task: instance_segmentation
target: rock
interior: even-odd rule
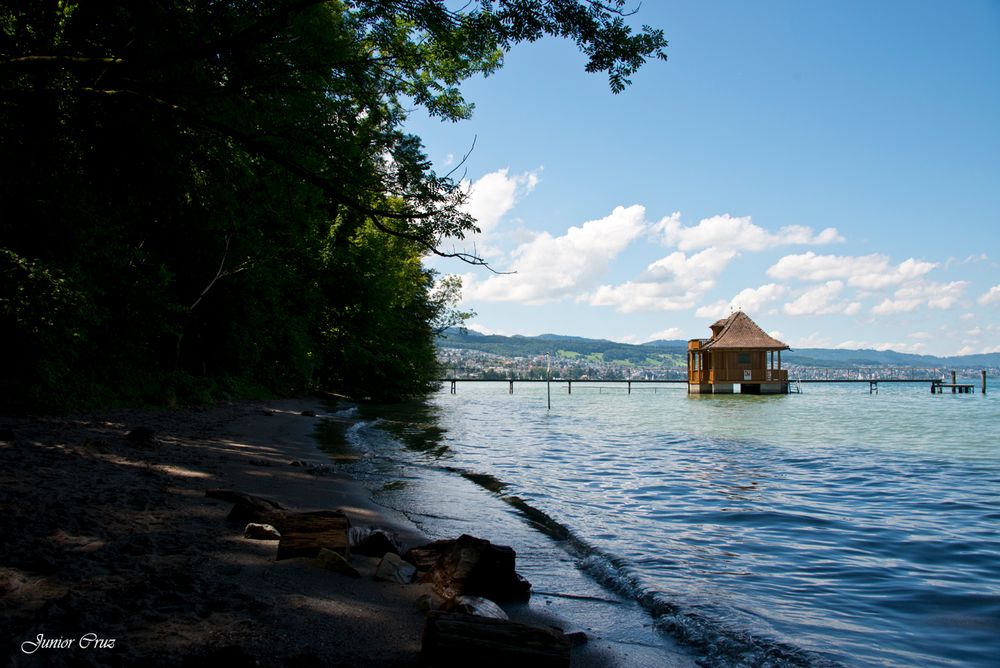
[[[315,411],[313,410],[305,410],[301,411],[300,415],[308,417],[316,417],[317,415]]]
[[[478,668],[508,668],[513,665],[522,668],[569,668],[571,643],[563,633],[551,628],[521,624],[509,621],[435,610],[428,613],[422,639],[421,655],[425,663],[436,666],[463,666],[474,665]]]
[[[350,547],[348,537],[350,521],[342,511],[316,511],[303,513],[291,513],[284,516],[281,524],[276,525],[281,534],[276,560],[298,557],[314,557],[324,548],[337,552],[345,557],[349,557]]]
[[[450,549],[456,542],[452,539],[447,539],[434,542],[407,550],[403,556],[408,561],[416,566],[418,570],[426,572],[433,568],[446,551]]]
[[[396,535],[386,530],[373,527],[366,528],[360,527],[351,527],[349,535],[350,543],[352,551],[358,554],[369,556],[381,557],[387,553],[398,555],[403,553],[402,547]]]
[[[391,552],[386,552],[378,565],[374,578],[381,581],[408,584],[413,581],[417,573],[416,567],[404,561],[398,555]]]
[[[476,596],[457,596],[444,602],[440,609],[449,612],[454,612],[488,618],[494,619],[505,620],[509,619],[508,615],[494,602],[484,598]]]
[[[140,426],[129,431],[125,438],[131,444],[138,447],[149,447],[155,445],[155,432],[151,429]]]
[[[352,566],[348,562],[344,556],[332,550],[325,548],[321,548],[318,553],[314,562],[317,566],[326,570],[343,574],[355,578],[361,578],[360,573]]]
[[[250,465],[262,467],[269,467],[273,465],[269,460],[261,459],[250,459],[248,462]]]
[[[271,524],[280,530],[286,514],[282,506],[271,500],[237,491],[220,489],[212,489],[205,492],[206,497],[213,498],[233,503],[234,505],[226,520],[244,526],[249,523]]]
[[[273,526],[269,524],[252,523],[248,523],[245,528],[244,533],[245,538],[257,540],[280,540],[281,536],[280,532]]]
[[[530,596],[530,583],[515,572],[515,552],[511,547],[495,545],[486,540],[463,534],[456,540],[440,541],[408,551],[404,557],[423,571],[423,565],[433,562],[423,580],[432,583],[436,591],[446,599],[462,595],[480,596],[494,600],[527,600]]]

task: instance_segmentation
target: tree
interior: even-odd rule
[[[0,324],[19,346],[19,361],[1,399],[162,398],[163,388],[179,379],[238,390],[249,382],[285,392],[322,378],[330,382],[357,374],[386,377],[390,358],[429,348],[437,324],[456,295],[453,284],[434,291],[434,277],[418,267],[420,254],[434,252],[482,264],[479,257],[444,252],[442,242],[476,231],[475,221],[460,208],[465,195],[455,180],[434,173],[418,138],[403,131],[406,110],[416,104],[447,121],[465,119],[473,109],[458,90],[463,79],[496,70],[513,44],[549,35],[573,39],[589,58],[587,70],[607,73],[612,91],[619,92],[646,58],[663,56],[663,33],[647,28],[636,34],[625,25],[624,2],[515,0],[479,1],[454,10],[441,0],[282,0],[271,4],[244,0],[140,0],[123,4],[59,1],[0,8],[0,165],[9,176],[0,185],[5,212],[0,219]],[[348,356],[344,350],[365,351],[368,330],[350,316],[373,308],[393,304],[395,329],[380,330],[380,354]],[[412,372],[426,381],[434,370],[411,359]]]

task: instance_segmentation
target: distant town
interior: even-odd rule
[[[444,378],[494,380],[542,380],[548,378],[566,380],[616,380],[679,381],[687,378],[686,340],[659,341],[636,345],[575,337],[544,335],[537,337],[519,337],[490,336],[450,329],[446,335],[438,340],[437,355]],[[937,379],[949,377],[953,370],[959,378],[978,378],[984,368],[990,377],[1000,377],[1000,353],[947,357],[903,354],[892,351],[824,349],[802,349],[783,353],[782,364],[792,380],[834,380]]]

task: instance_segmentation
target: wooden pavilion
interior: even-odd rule
[[[741,311],[736,311],[730,316],[711,325],[712,336],[708,339],[691,339],[688,345],[688,393],[707,394],[734,393],[734,384],[739,384],[741,394],[788,394],[788,372],[781,369],[781,350],[788,350],[789,346],[767,334],[749,317]]]

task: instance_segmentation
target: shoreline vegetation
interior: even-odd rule
[[[48,3],[0,10],[0,164],[6,177],[0,181],[0,326],[12,351],[0,380],[0,405],[6,410],[75,410],[138,404],[183,405],[244,396],[284,396],[333,388],[376,401],[402,400],[428,393],[437,373],[434,344],[437,334],[473,316],[459,308],[461,280],[429,268],[422,260],[430,254],[456,260],[459,266],[485,266],[472,241],[479,225],[466,206],[469,195],[459,163],[441,176],[406,120],[417,109],[445,122],[468,119],[474,107],[462,95],[462,82],[496,72],[513,46],[543,38],[571,40],[586,59],[586,72],[606,75],[611,93],[621,92],[647,60],[666,60],[663,31],[625,21],[635,13],[621,0],[605,3],[502,0],[453,8],[443,0],[282,1],[269,3],[222,3],[194,13],[190,4],[168,0],[154,3]]]
[[[276,559],[276,541],[244,538],[244,524],[226,521],[233,505],[209,490],[234,490],[275,502],[292,512],[340,510],[354,527],[377,527],[395,535],[405,549],[425,545],[429,539],[404,518],[376,505],[362,483],[338,473],[329,460],[353,456],[345,445],[329,450],[347,424],[313,398],[229,403],[191,410],[135,409],[42,418],[4,417],[0,422],[0,529],[5,537],[0,574],[4,626],[9,629],[7,654],[12,665],[137,665],[188,666],[230,661],[245,665],[313,666],[324,665],[430,665],[421,658],[421,640],[428,617],[427,607],[441,604],[433,584],[375,581],[380,558],[352,552],[347,559],[360,578],[323,570],[310,558]],[[622,649],[576,633],[569,657],[573,666],[635,665]],[[570,621],[547,617],[527,603],[503,604],[513,622],[580,632]],[[316,437],[317,425],[329,433]]]

